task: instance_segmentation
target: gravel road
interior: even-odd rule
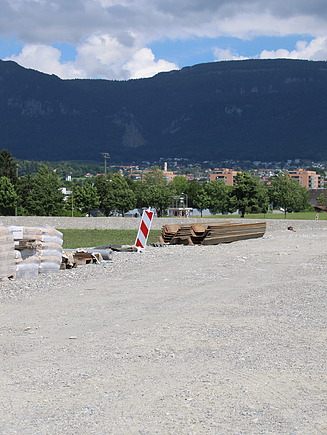
[[[97,435],[118,434],[327,434],[326,389],[326,360],[327,221],[301,221],[267,220],[267,232],[263,238],[213,246],[181,246],[149,247],[142,253],[115,253],[113,261],[99,265],[88,265],[31,280],[4,281],[0,283],[1,322],[0,327],[1,372],[0,377],[0,435],[37,435],[78,434]],[[28,225],[51,225],[58,228],[137,228],[140,220],[133,218],[3,218],[5,224]],[[155,219],[152,228],[161,228],[161,224],[180,220]],[[298,230],[292,233],[286,229],[291,224]]]

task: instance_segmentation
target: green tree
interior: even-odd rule
[[[327,190],[326,188],[324,192],[323,192],[316,198],[318,205],[322,206],[327,207]]]
[[[271,182],[271,186],[269,188],[269,196],[270,200],[274,207],[278,207],[283,208],[285,217],[286,217],[287,212],[293,212],[302,211],[310,208],[309,199],[309,195],[308,190],[300,185],[297,181],[292,179],[288,173],[284,173],[280,172],[276,177],[272,178]]]
[[[86,183],[82,186],[77,185],[73,188],[73,192],[71,197],[72,203],[72,207],[77,209],[81,212],[85,214],[90,214],[91,210],[96,208],[100,205],[100,201],[97,190],[91,183]]]
[[[146,185],[143,194],[143,203],[147,205],[144,206],[148,207],[155,208],[157,212],[157,216],[160,217],[165,214],[166,210],[172,201],[172,193],[168,186],[160,184],[156,185]]]
[[[0,215],[14,215],[15,209],[17,205],[18,201],[18,195],[13,184],[12,183],[9,178],[2,176],[0,178]]]
[[[233,187],[231,194],[231,201],[239,211],[243,219],[245,213],[266,213],[268,209],[269,199],[266,187],[261,183],[258,179],[246,172],[238,173],[235,178],[235,183],[236,183]]]
[[[0,177],[6,177],[14,184],[16,184],[17,180],[17,164],[11,153],[6,149],[2,149],[0,153]]]
[[[235,211],[235,209],[232,205],[231,196],[231,190],[232,192],[231,186],[227,186],[223,181],[219,180],[214,180],[207,184],[206,184],[204,188],[208,198],[209,198],[208,207],[214,213],[221,213],[223,214],[229,212]]]
[[[148,186],[147,184],[141,181],[137,180],[136,182],[135,180],[131,186],[132,191],[133,190],[136,199],[136,203],[135,207],[138,208],[147,208],[149,204],[146,204],[145,197],[145,192]]]
[[[30,175],[25,175],[18,177],[17,181],[16,190],[18,194],[19,197],[17,209],[17,214],[22,216],[27,215],[29,214],[26,208],[26,203],[29,196],[32,190],[33,182],[33,177]]]
[[[110,187],[111,181],[109,177],[109,176],[100,175],[96,177],[95,176],[94,185],[95,189],[96,187],[97,194],[99,198],[99,207],[105,215],[106,216],[107,216],[113,211],[110,205],[109,207],[110,201],[108,204],[108,197],[110,193]]]
[[[187,185],[187,189],[185,192],[188,196],[188,203],[189,207],[197,208],[201,208],[202,207],[198,207],[199,200],[199,196],[201,195],[203,189],[203,185],[198,182],[199,181],[194,180],[193,181],[189,181]],[[203,207],[206,208],[208,207]]]
[[[207,189],[202,185],[198,184],[199,187],[193,199],[192,200],[192,207],[199,209],[202,217],[203,213],[203,210],[209,208],[210,204],[210,198]]]
[[[128,211],[135,208],[136,204],[136,197],[133,191],[130,187],[126,179],[117,173],[112,175],[111,181],[109,183],[109,188],[108,193],[103,203],[105,208],[108,212],[112,212],[116,211],[120,212],[123,216]]]
[[[187,193],[189,186],[189,181],[185,178],[187,177],[181,176],[180,175],[175,177],[174,177],[170,183],[169,182],[170,189],[174,191],[176,195],[181,195],[182,193],[187,194]]]
[[[23,206],[28,214],[40,216],[56,216],[62,214],[64,207],[64,196],[60,189],[60,180],[55,172],[51,171],[44,165],[31,180],[30,188],[26,198],[22,198],[23,202]]]

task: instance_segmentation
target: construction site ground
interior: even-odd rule
[[[148,434],[327,434],[326,323],[327,257],[327,221],[267,220],[267,230],[262,238],[210,246],[192,246],[176,245],[147,248],[144,253],[115,252],[112,262],[88,265],[35,278],[0,282],[0,409],[0,435]],[[32,226],[48,224],[57,228],[138,228],[139,218],[26,218],[2,217],[3,224]],[[153,228],[159,229],[163,224],[184,222],[185,219],[154,219]],[[296,231],[288,231],[291,225]]]

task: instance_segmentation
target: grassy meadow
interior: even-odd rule
[[[121,230],[115,229],[105,230],[91,229],[93,230],[69,229],[58,229],[63,235],[63,247],[67,249],[73,249],[83,247],[91,247],[103,245],[117,244],[122,245],[134,245],[137,234],[137,230]],[[151,230],[149,236],[148,243],[153,243],[157,242],[157,236],[161,235],[161,230]]]

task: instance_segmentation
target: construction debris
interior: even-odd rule
[[[108,248],[107,249],[93,248],[87,248],[83,250],[88,253],[93,254],[99,257],[99,259],[101,255],[102,261],[111,261],[113,258],[113,253],[112,249]]]
[[[159,241],[169,244],[200,245],[214,245],[222,243],[229,243],[235,241],[263,237],[266,229],[266,222],[244,223],[218,222],[214,222],[209,224],[202,223],[190,224],[170,224],[162,226],[162,236]]]
[[[101,250],[108,250],[118,252],[137,252],[137,248],[135,246],[129,245],[109,244],[111,245],[103,245],[97,246],[92,249],[97,250]]]
[[[62,259],[61,269],[68,269],[77,267],[78,265],[95,264],[99,264],[103,262],[112,260],[113,256],[113,253],[111,249],[82,248],[75,249],[64,249]]]
[[[69,252],[63,251],[62,254],[62,261],[60,266],[60,270],[70,269],[75,268],[77,267],[77,263],[75,261],[74,257],[73,252]]]
[[[80,248],[76,250],[63,250],[63,256],[62,260],[61,269],[68,269],[77,267],[78,265],[95,264],[100,264],[103,260],[103,256],[99,253],[95,253],[88,252],[85,250]]]
[[[96,264],[100,264],[103,260],[101,254],[95,253],[91,253],[83,251],[79,251],[77,250],[73,255],[74,261],[77,265]]]

